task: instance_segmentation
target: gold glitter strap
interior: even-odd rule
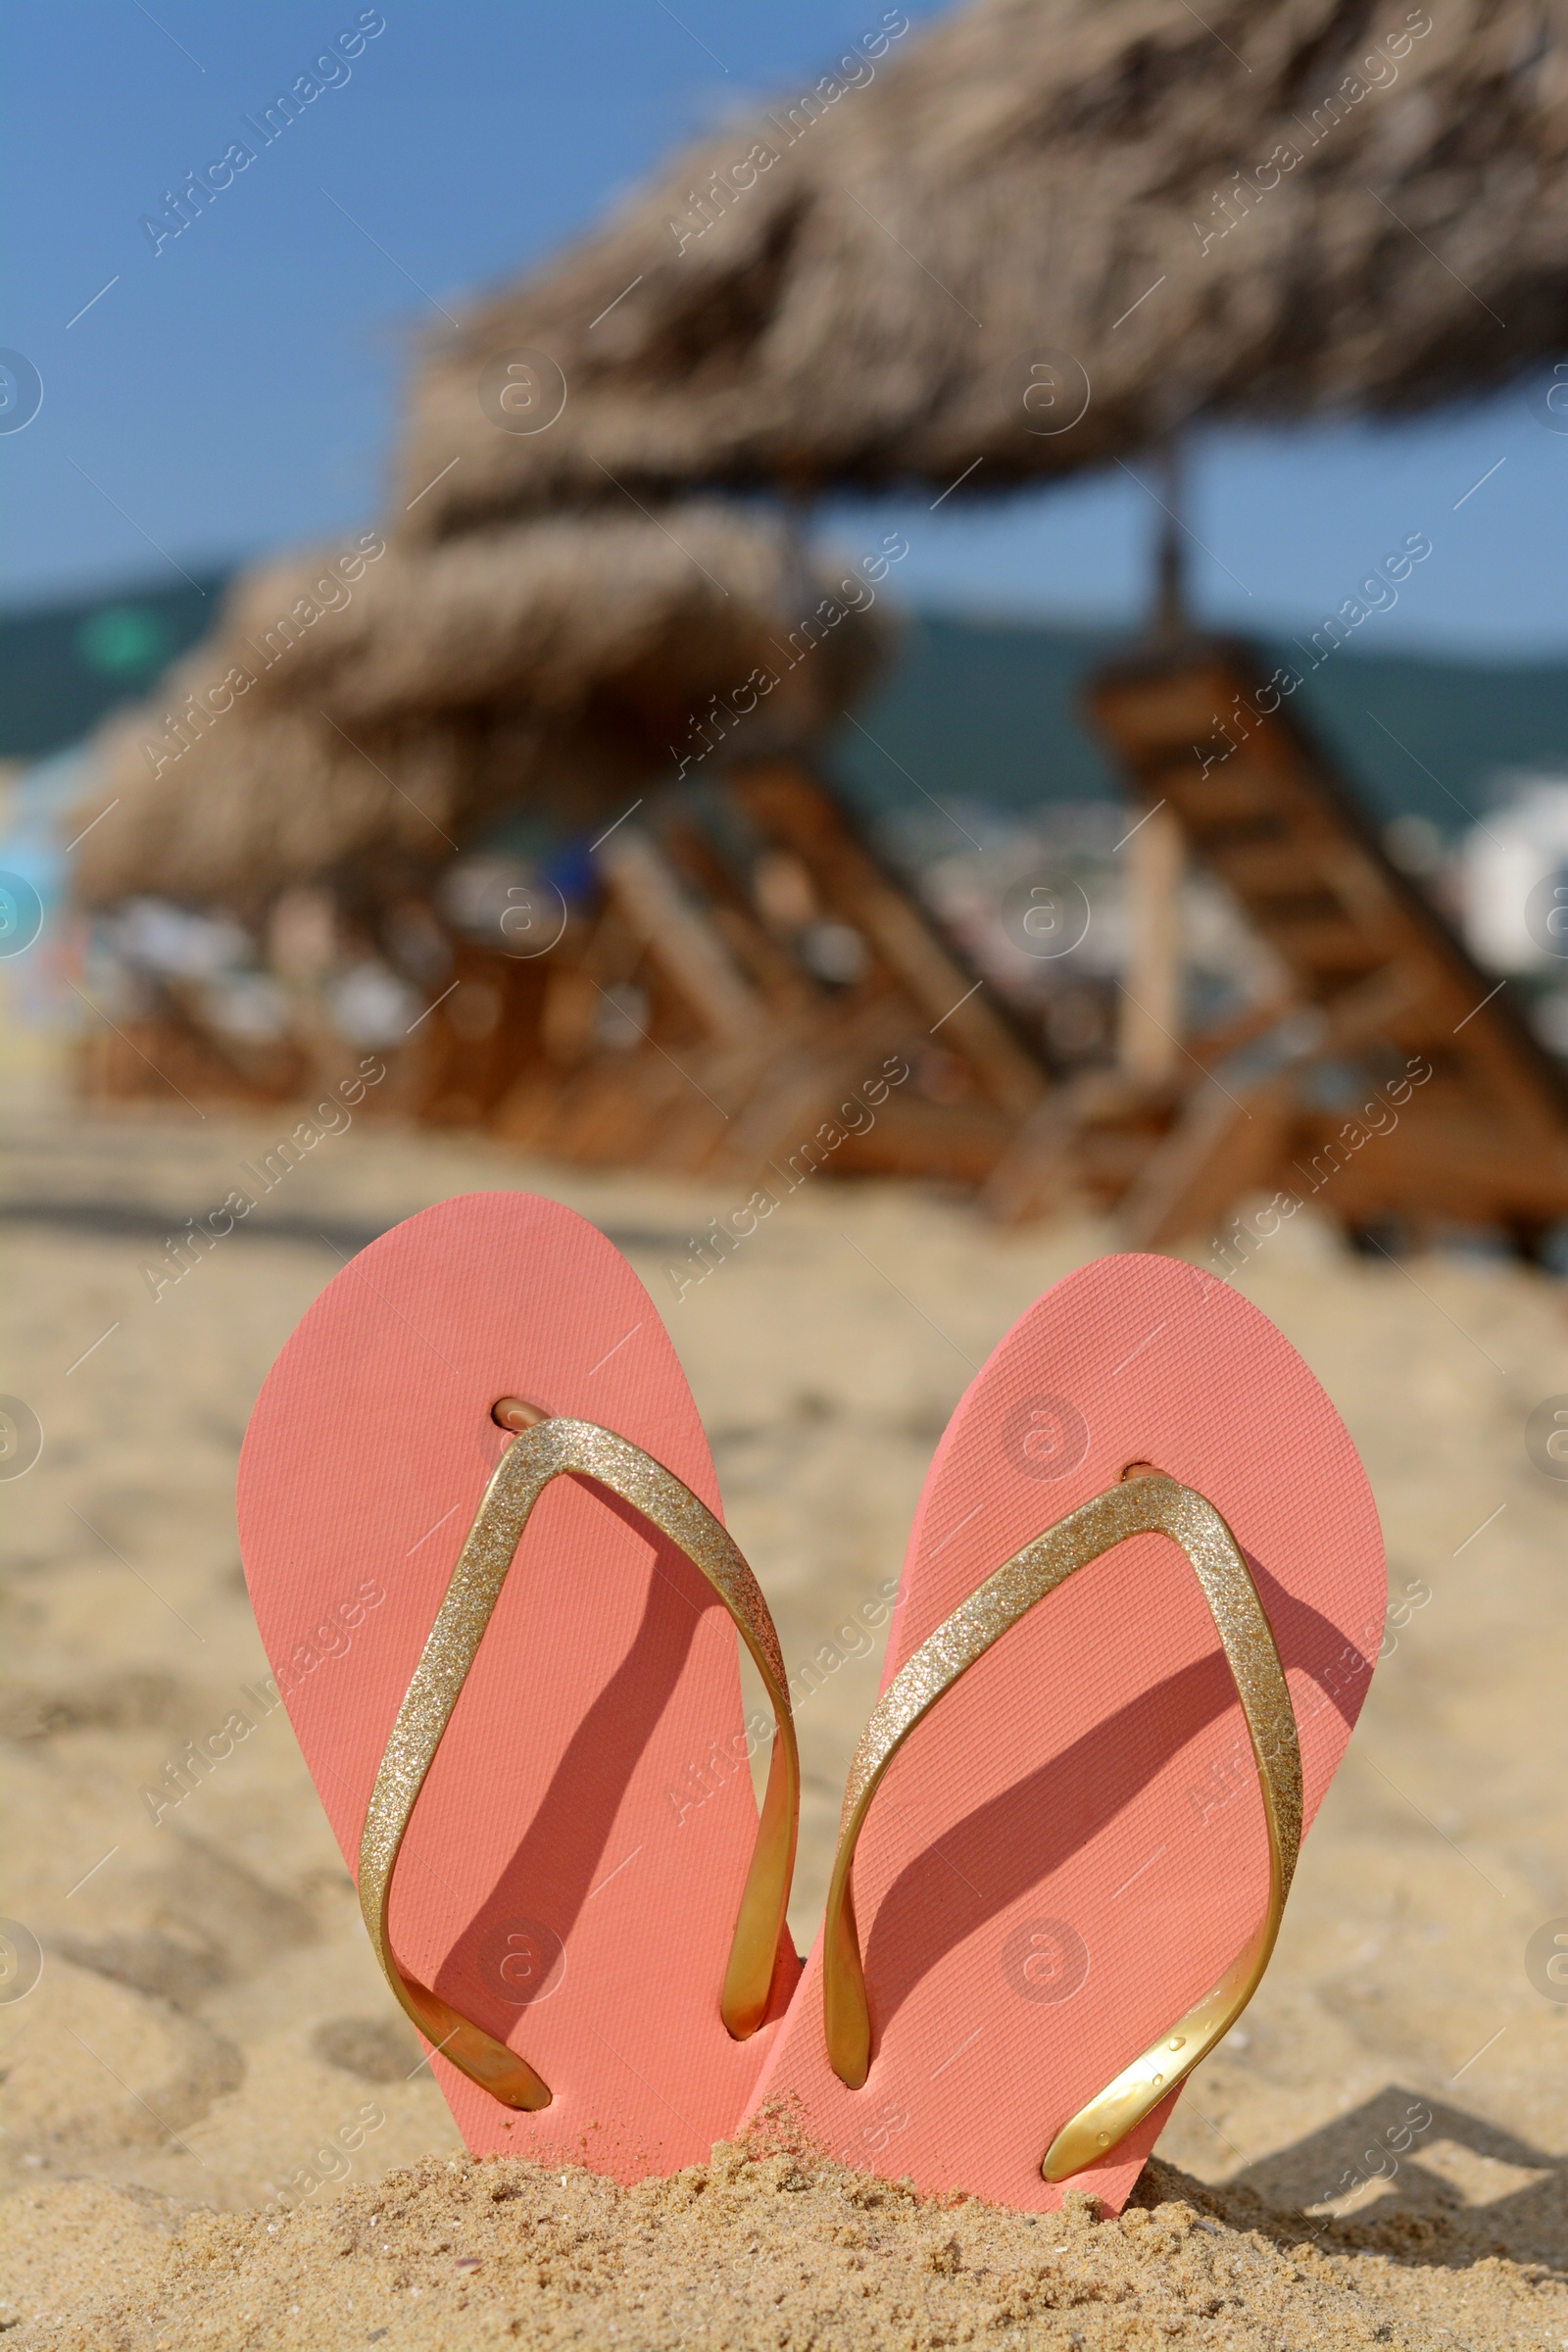
[[[989,1577],[908,1659],[877,1704],[852,1759],[824,1925],[824,2030],[833,2070],[851,2089],[864,2084],[870,2064],[870,2024],[851,1882],[856,1847],[870,1802],[893,1757],[920,1720],[977,1660],[1035,1604],[1081,1567],[1136,1534],[1160,1533],[1178,1544],[1192,1565],[1213,1617],[1246,1717],[1259,1780],[1268,1841],[1270,1882],[1265,1915],[1243,1951],[1212,1989],[1057,2132],[1041,2164],[1044,2178],[1059,2181],[1101,2158],[1152,2110],[1237,2021],[1257,1987],[1274,1945],[1299,1848],[1302,1812],[1300,1762],[1295,1716],[1269,1623],[1242,1551],[1218,1511],[1204,1497],[1160,1472],[1139,1469],[1043,1533]]]
[[[786,1675],[774,1625],[756,1580],[726,1530],[687,1487],[638,1446],[589,1422],[554,1418],[524,1432],[508,1447],[485,1493],[388,1740],[366,1817],[359,1860],[360,1906],[373,1948],[393,1993],[417,2028],[452,2063],[505,2105],[533,2111],[551,2104],[551,2089],[522,2058],[400,1970],[389,1945],[388,1913],[393,1873],[407,1827],[491,1617],[532,1508],[551,1480],[569,1473],[589,1478],[634,1507],[692,1562],[728,1608],[764,1684],[777,1725],[761,1814],[719,1998],[722,2023],[737,2040],[756,2033],[768,2002],[795,1858],[801,1774]]]

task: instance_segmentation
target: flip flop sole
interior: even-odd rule
[[[552,2088],[552,2105],[532,2114],[503,2106],[436,2054],[429,2061],[470,2151],[582,2163],[626,2180],[699,2162],[736,2124],[777,2026],[732,2041],[719,2018],[719,1993],[757,1828],[732,1620],[694,1567],[629,1506],[578,1477],[548,1486],[534,1511],[412,1819],[391,1889],[391,1943],[405,1971],[526,2058]],[[466,1196],[424,1211],[374,1242],[336,1276],[303,1319],[263,1387],[243,1447],[238,1491],[242,1551],[259,1627],[308,1765],[351,1872],[386,1740],[490,1476],[509,1441],[490,1413],[505,1395],[612,1430],[659,1460],[719,1516],[717,1485],[694,1402],[654,1304],[631,1269],[598,1230],[558,1202],[514,1193]],[[793,1973],[784,1961],[775,1984],[775,2019]]]
[[[752,2103],[785,2102],[809,2136],[844,2161],[937,2190],[959,2187],[1019,2209],[1050,2210],[1073,2187],[1119,2211],[1174,2103],[1175,2092],[1096,2166],[1054,2185],[1039,2170],[1054,2132],[1214,1984],[1263,1915],[1269,1876],[1261,1797],[1237,1691],[1192,1568],[1172,1543],[1142,1534],[1081,1569],[1004,1635],[912,1734],[872,1802],[857,1854],[854,1886],[874,2037],[868,2080],[853,2092],[830,2070],[823,2036],[820,1937]],[[1271,1623],[1298,1720],[1308,1824],[1342,1754],[1369,1684],[1387,1601],[1381,1537],[1365,1475],[1339,1418],[1300,1358],[1261,1313],[1222,1282],[1164,1256],[1125,1255],[1093,1263],[1054,1286],[1009,1331],[961,1399],[926,1478],[890,1635],[883,1690],[901,1666],[986,1577],[1040,1532],[1119,1480],[1126,1464],[1147,1460],[1214,1502],[1244,1549]]]

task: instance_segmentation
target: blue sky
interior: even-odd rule
[[[871,0],[384,0],[385,27],[330,89],[179,238],[154,257],[138,222],[361,14],[359,0],[269,0],[266,9],[196,0],[58,0],[7,17],[5,200],[13,228],[0,278],[0,344],[22,351],[43,377],[44,405],[24,431],[0,435],[0,600],[12,608],[111,582],[163,579],[368,522],[378,512],[402,378],[422,335],[448,311],[592,222],[677,143],[752,98],[797,87],[881,13]],[[1544,430],[1525,389],[1417,426],[1208,435],[1193,454],[1195,599],[1216,623],[1259,629],[1310,627],[1409,532],[1430,536],[1434,555],[1363,634],[1380,648],[1475,650],[1496,658],[1568,654],[1568,437]],[[1041,495],[931,514],[924,499],[829,517],[851,543],[896,519],[912,544],[901,591],[929,607],[1130,619],[1145,598],[1153,505],[1135,481],[1116,471]]]

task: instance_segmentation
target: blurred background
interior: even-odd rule
[[[908,1092],[834,1164],[957,1183],[1008,1220],[1085,1198],[1159,1245],[1208,1237],[1332,1147],[1357,1098],[1421,1059],[1419,1178],[1396,1146],[1347,1169],[1321,1204],[1352,1238],[1494,1244],[1558,1263],[1568,1201],[1568,1001],[1552,895],[1568,872],[1568,589],[1559,525],[1568,427],[1561,296],[1563,44],[1553,10],[1261,12],[1248,47],[1187,11],[800,9],[351,11],[327,37],[303,7],[251,16],[105,4],[14,26],[15,85],[61,98],[18,111],[5,166],[33,233],[9,254],[0,658],[11,1059],[103,1102],[289,1101],[354,1049],[394,1055],[386,1112],[489,1130],[559,1158],[746,1172],[812,1135],[871,1042],[913,1056]],[[1131,649],[1145,683],[1104,685]]]

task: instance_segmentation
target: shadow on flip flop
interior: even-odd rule
[[[990,1919],[1004,1912],[1105,1829],[1202,1729],[1237,1708],[1236,1685],[1218,1649],[1137,1697],[1031,1775],[962,1818],[899,1873],[879,1906],[866,1948],[866,1974],[877,1984],[877,2023],[884,2029],[918,1984],[952,1949]],[[1248,1561],[1270,1618],[1284,1668],[1305,1670],[1348,1723],[1348,1699],[1323,1683],[1324,1668],[1345,1648],[1341,1632],[1311,1606],[1291,1596],[1249,1552]],[[1260,1837],[1259,1871],[1265,1870]]]
[[[564,1945],[606,1867],[608,1839],[626,1791],[685,1662],[703,1609],[719,1606],[709,1588],[674,1546],[661,1540],[654,1544],[656,1571],[633,1642],[576,1729],[514,1852],[452,1948],[434,1985],[443,1998],[504,2032],[520,2004],[495,1970],[506,1954],[495,1924],[517,1918],[543,1923]],[[637,1535],[647,1540],[649,1527],[630,1506],[595,1488],[595,1497]],[[461,1739],[461,1707],[455,1720]]]

